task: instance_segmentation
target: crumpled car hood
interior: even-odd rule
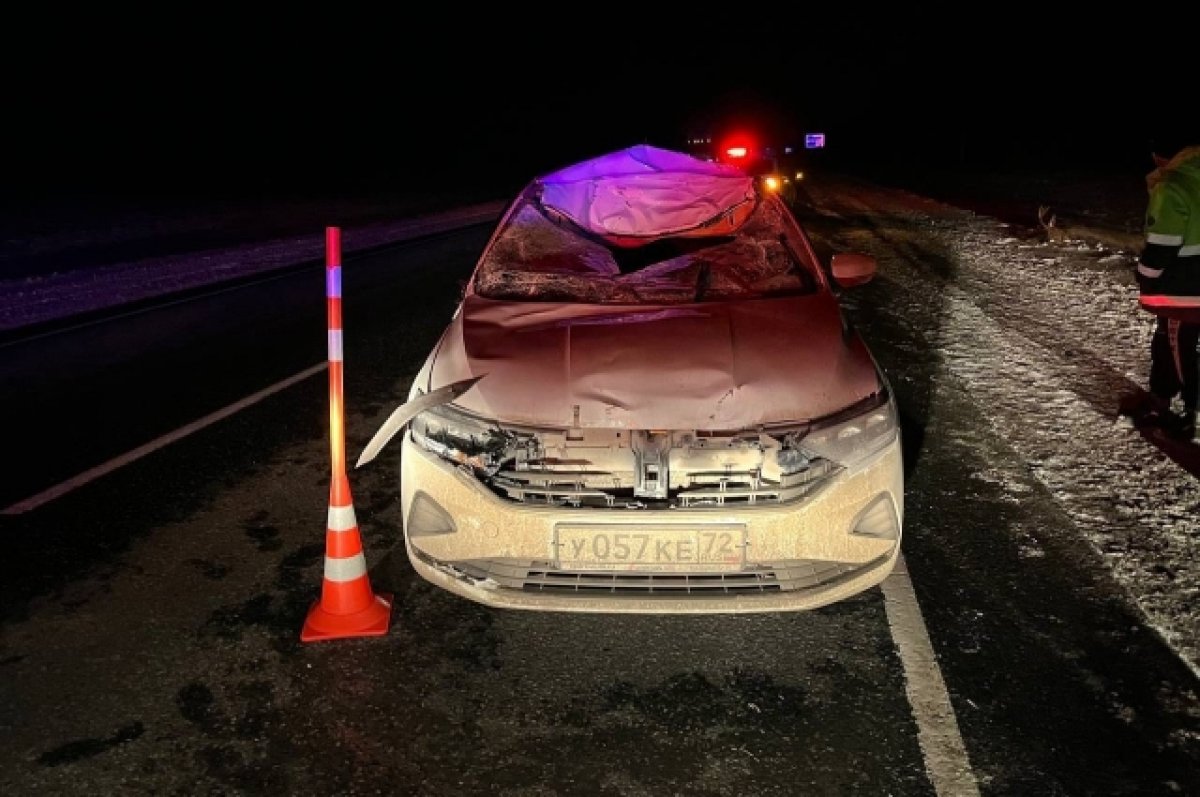
[[[509,423],[582,428],[740,430],[767,424],[807,420],[831,414],[879,390],[877,371],[866,348],[856,335],[845,335],[835,297],[823,293],[796,297],[664,306],[628,306],[496,301],[469,294],[440,342],[425,390],[481,375],[485,377],[453,403],[469,412]]]

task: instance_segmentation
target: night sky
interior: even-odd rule
[[[418,189],[433,182],[471,180],[503,188],[578,159],[635,143],[678,146],[699,119],[744,120],[750,128],[769,120],[788,131],[822,130],[830,136],[827,157],[842,167],[1143,168],[1151,85],[1183,74],[1184,49],[1149,35],[1149,22],[1124,18],[1099,21],[1004,6],[1002,11],[973,7],[970,16],[932,19],[914,9],[887,19],[835,21],[795,13],[786,19],[759,13],[749,19],[613,19],[573,33],[566,22],[554,30],[522,19],[474,19],[464,7],[438,21],[398,16],[242,18],[164,10],[164,16],[124,20],[109,13],[30,30],[21,51],[6,54],[9,81],[6,188],[16,193],[70,191],[250,194],[361,189]]]

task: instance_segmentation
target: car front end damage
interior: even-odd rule
[[[484,250],[456,311],[410,388],[409,402],[395,411],[368,446],[368,458],[403,428],[401,484],[407,553],[419,576],[449,591],[492,606],[559,611],[706,613],[810,609],[857,594],[887,577],[899,555],[903,514],[903,471],[897,410],[882,371],[843,314],[830,280],[845,288],[868,281],[876,269],[872,258],[843,254],[824,269],[804,231],[773,189],[736,168],[642,145],[576,164],[535,180],[514,200]]]
[[[886,389],[824,419],[738,431],[534,427],[495,422],[448,404],[419,414],[404,438],[401,479],[406,542],[411,563],[424,578],[452,592],[492,606],[561,611],[708,613],[810,609],[845,598],[880,582],[891,570],[899,551],[903,512],[903,475],[896,409]]]

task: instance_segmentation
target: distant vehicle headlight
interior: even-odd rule
[[[764,178],[764,184],[769,191],[778,191],[781,185],[781,180],[777,177],[772,175]]]
[[[827,459],[845,467],[852,467],[883,449],[894,441],[899,433],[896,405],[889,392],[885,390],[851,407],[837,415],[819,422],[799,441],[800,448],[810,454]]]
[[[802,171],[797,171],[795,174],[795,179],[798,180],[803,180],[804,178],[804,172]]]

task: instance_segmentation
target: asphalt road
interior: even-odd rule
[[[935,794],[881,590],[809,613],[737,617],[568,616],[490,610],[437,590],[413,574],[401,542],[395,448],[351,477],[374,588],[397,595],[392,628],[384,638],[301,645],[297,634],[319,590],[328,484],[325,382],[319,374],[26,514],[0,518],[9,569],[0,585],[0,787],[5,794],[149,793],[328,794]],[[1021,553],[1029,529],[1070,529],[1071,520],[1026,470],[1021,454],[980,424],[972,395],[949,386],[935,344],[940,289],[956,279],[954,263],[906,215],[863,200],[834,214],[805,212],[823,252],[869,244],[883,263],[880,279],[853,294],[849,311],[891,378],[903,411],[908,472],[904,553],[974,776],[983,795],[1200,794],[1200,703],[1193,674],[1139,620],[1091,548],[1070,534],[1046,534],[1034,559]],[[9,504],[322,361],[325,353],[323,279],[320,270],[0,350],[0,410],[9,423],[0,505]],[[346,263],[344,287],[349,451],[352,459],[398,401],[448,318],[488,230],[477,228]],[[999,469],[1027,483],[1020,503],[978,473]]]

